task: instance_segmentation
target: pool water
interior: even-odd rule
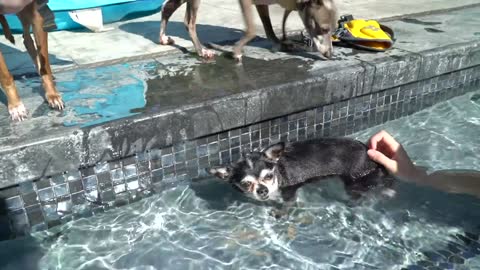
[[[480,269],[480,242],[470,240],[478,237],[480,230],[480,200],[469,196],[448,194],[428,188],[401,182],[396,183],[396,196],[391,199],[374,192],[359,202],[352,202],[345,194],[340,183],[334,179],[301,189],[298,198],[299,205],[286,219],[276,220],[269,215],[270,207],[244,199],[227,185],[212,178],[192,183],[181,183],[159,194],[130,205],[112,210],[100,215],[75,221],[28,238],[0,243],[0,254],[6,269],[170,269],[356,269]],[[390,122],[382,126],[402,142],[412,157],[420,165],[436,169],[480,169],[480,91],[459,97],[408,117]],[[364,141],[381,128],[375,127],[352,136]]]

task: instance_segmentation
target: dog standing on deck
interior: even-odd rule
[[[276,37],[270,19],[268,6],[274,4],[280,4],[288,13],[293,10],[297,10],[307,31],[312,39],[315,49],[328,59],[332,56],[333,48],[331,39],[331,35],[335,28],[337,16],[334,0],[239,0],[246,27],[245,35],[236,43],[233,49],[233,56],[236,60],[241,61],[243,47],[256,36],[252,7],[252,5],[255,5],[265,30],[267,37],[278,47],[285,48],[285,44]],[[182,4],[187,3],[187,7],[184,22],[198,55],[204,58],[213,58],[214,52],[204,48],[198,38],[196,30],[196,21],[200,0],[166,0],[162,8],[162,14],[159,43],[163,45],[174,44],[173,40],[165,34],[168,21],[171,16]]]
[[[46,100],[51,107],[62,110],[64,106],[61,96],[54,85],[53,78],[48,56],[48,37],[47,33],[44,29],[46,15],[53,16],[53,14],[46,4],[49,0],[0,0],[0,23],[2,26],[5,37],[14,44],[14,40],[7,22],[3,14],[16,14],[23,26],[23,32],[24,44],[35,65],[38,72],[41,77],[43,86],[45,90]],[[12,76],[8,69],[3,56],[0,51],[0,80],[1,86],[7,96],[8,108],[12,119],[21,121],[27,117],[27,111],[19,96]],[[35,42],[32,39],[30,32],[32,25]]]
[[[282,142],[272,145],[261,151],[255,151],[244,155],[240,160],[226,167],[218,167],[207,170],[210,174],[227,181],[235,188],[250,197],[259,201],[276,200],[283,199],[283,208],[276,212],[276,216],[281,216],[287,213],[289,207],[295,202],[297,189],[310,182],[327,177],[336,176],[341,178],[350,194],[356,196],[372,187],[380,185],[382,178],[388,174],[383,166],[371,160],[367,154],[368,147],[361,142],[347,138],[321,138],[311,140],[291,143],[287,145]]]

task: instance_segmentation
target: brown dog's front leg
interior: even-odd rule
[[[253,2],[252,0],[239,0],[240,5],[244,19],[244,22],[246,26],[245,34],[235,45],[233,49],[233,57],[239,62],[241,62],[243,47],[250,41],[255,37],[255,28],[252,8]]]
[[[42,83],[45,90],[46,98],[49,105],[53,108],[61,110],[65,107],[61,97],[54,84],[53,77],[49,61],[48,50],[48,34],[43,30],[44,23],[44,19],[38,11],[38,7],[35,1],[34,1],[23,9],[21,12],[17,14],[24,28],[24,43],[33,61],[37,67],[38,72],[42,79]],[[36,49],[29,32],[30,25],[33,25],[33,32],[35,40]]]
[[[2,53],[0,51],[0,83],[7,97],[8,107],[11,118],[15,121],[20,121],[24,120],[27,116],[27,112],[23,104],[20,99],[12,76],[9,71]]]
[[[2,27],[4,34],[4,35],[7,39],[8,40],[13,44],[15,44],[15,42],[14,38],[12,34],[9,26],[4,15],[0,15],[0,23]]]

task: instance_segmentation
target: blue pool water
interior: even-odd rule
[[[428,188],[401,182],[396,183],[396,197],[389,199],[373,193],[362,202],[352,204],[345,195],[341,185],[334,179],[302,189],[299,194],[299,206],[287,219],[278,221],[270,216],[268,207],[245,200],[227,186],[212,179],[193,183],[181,183],[166,189],[163,193],[91,218],[78,220],[28,238],[0,243],[0,254],[3,262],[9,263],[4,269],[170,269],[366,269],[480,269],[480,243],[470,239],[477,238],[480,232],[480,200],[469,196],[448,194]],[[436,169],[480,169],[480,91],[453,99],[411,116],[390,122],[382,126],[401,141],[414,160],[421,165]],[[376,127],[352,136],[365,141],[380,128]]]

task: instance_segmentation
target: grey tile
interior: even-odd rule
[[[39,203],[37,195],[37,193],[33,191],[28,193],[22,194],[23,202],[24,200],[25,207],[35,205]]]
[[[51,184],[49,179],[48,178],[44,178],[38,181],[34,182],[35,184],[36,189],[38,190],[48,187],[50,187]]]
[[[44,218],[40,205],[35,205],[26,208],[26,211],[28,218],[30,226],[32,226],[43,223],[44,222]]]

